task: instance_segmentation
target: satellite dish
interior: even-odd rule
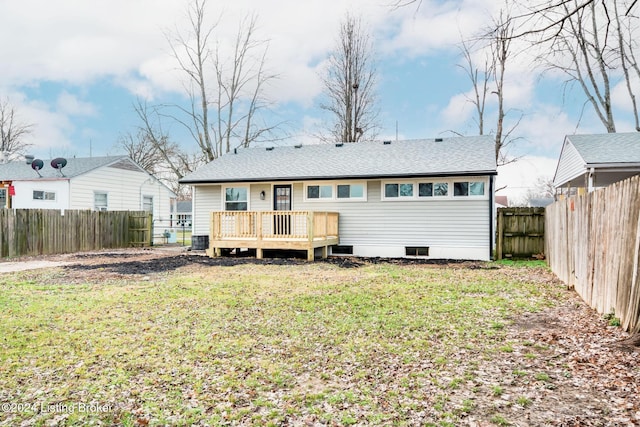
[[[61,158],[56,158],[51,161],[51,167],[59,170],[63,168],[67,165],[67,160],[64,158],[63,158],[59,157]]]
[[[44,162],[40,159],[34,159],[31,163],[31,167],[33,170],[38,171],[42,169],[44,165]]]

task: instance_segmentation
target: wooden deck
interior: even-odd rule
[[[299,211],[225,211],[211,213],[211,231],[208,254],[213,257],[222,255],[222,249],[243,248],[256,249],[256,258],[262,258],[264,249],[280,249],[307,250],[307,260],[313,261],[315,249],[321,247],[323,259],[327,257],[329,246],[339,244],[338,223],[339,216],[337,212]]]

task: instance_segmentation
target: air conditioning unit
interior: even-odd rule
[[[98,211],[107,211],[107,207],[100,207],[99,206]]]

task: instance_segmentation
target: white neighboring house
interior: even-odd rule
[[[494,141],[488,136],[399,141],[385,141],[239,149],[207,164],[179,182],[193,186],[193,236],[211,236],[211,212],[240,211],[307,211],[339,213],[339,243],[329,248],[333,254],[391,257],[419,256],[425,258],[487,260],[491,259],[494,236],[494,181],[497,173]],[[261,229],[273,226],[265,221]]]
[[[567,195],[578,193],[590,192],[597,188],[604,187],[633,176],[640,174],[640,132],[618,133],[571,135],[566,136],[559,158],[553,182],[556,192]]]
[[[176,196],[170,189],[127,156],[110,156],[108,157],[74,158],[66,159],[66,166],[57,170],[51,166],[51,160],[42,160],[42,169],[36,170],[31,166],[40,163],[36,160],[16,161],[0,164],[0,207],[23,209],[94,210],[98,211],[129,210],[145,210],[153,213],[155,241],[161,236],[175,218],[175,202]]]

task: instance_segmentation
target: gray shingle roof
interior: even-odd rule
[[[635,132],[631,133],[614,133],[583,135],[571,135],[566,137],[569,141],[576,149],[587,164],[608,163],[636,163],[640,162],[640,132]]]
[[[386,144],[381,141],[354,143],[346,143],[341,146],[330,144],[278,147],[271,149],[260,148],[238,149],[237,154],[229,153],[207,164],[180,180],[183,183],[232,182],[348,178],[400,177],[405,176],[440,176],[460,174],[495,174],[496,168],[494,141],[489,135],[488,136],[466,137],[397,141]]]
[[[67,158],[67,164],[62,170],[64,177],[55,169],[50,166],[51,159],[47,160],[43,160],[44,166],[39,172],[42,178],[39,178],[38,173],[32,169],[31,165],[28,165],[25,160],[19,161],[14,161],[4,164],[0,164],[0,180],[19,180],[71,178],[81,175],[101,167],[109,165],[128,158],[127,156],[109,156],[105,157],[77,158]]]

